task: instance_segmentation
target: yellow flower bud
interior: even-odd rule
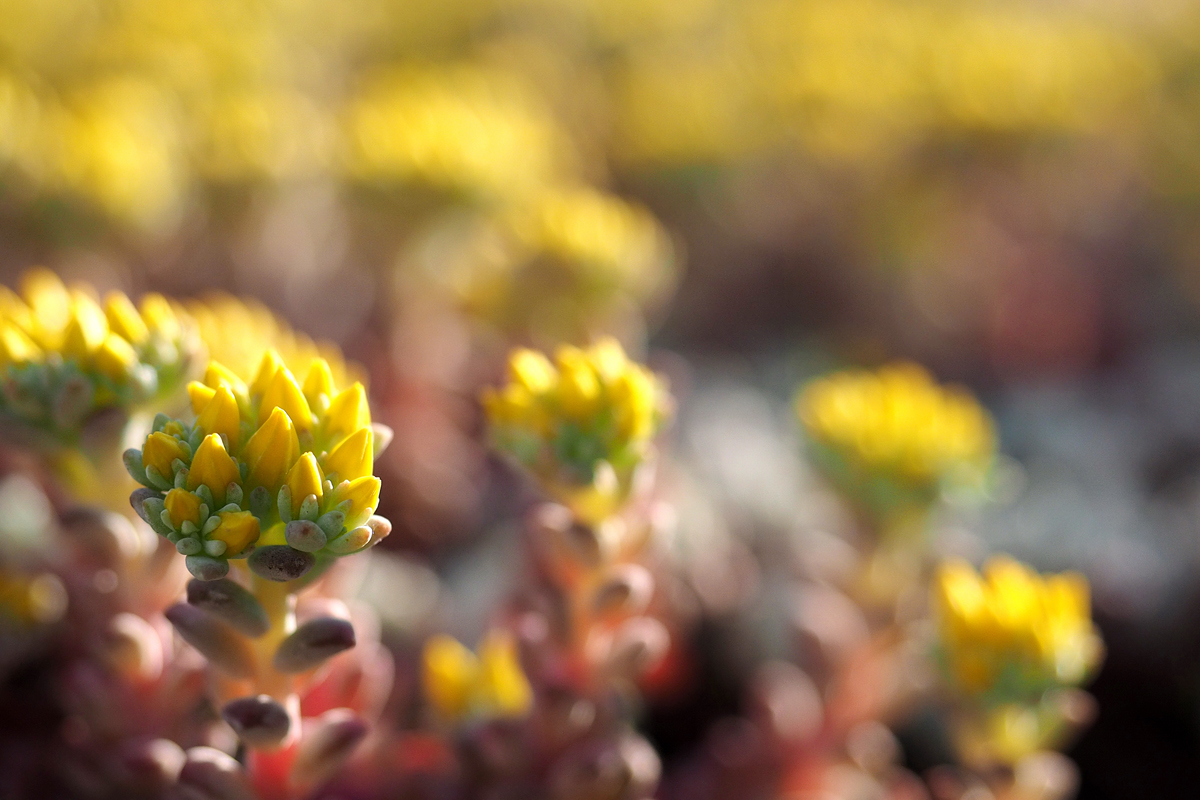
[[[231,556],[239,554],[248,546],[258,540],[260,532],[259,520],[248,511],[228,511],[219,513],[220,522],[217,528],[208,535],[209,540],[218,540],[223,542],[227,545],[226,555]]]
[[[197,381],[191,381],[187,386],[187,390],[194,414],[200,415],[216,394],[215,390]]]
[[[277,351],[272,348],[264,352],[255,376],[250,385],[249,390],[251,394],[260,396],[265,393],[267,386],[274,377],[279,368],[284,365]]]
[[[285,366],[280,366],[263,391],[259,412],[259,418],[265,418],[274,408],[279,408],[286,412],[299,431],[306,431],[311,429],[313,422],[312,413],[304,396],[290,371]]]
[[[532,689],[521,667],[515,643],[509,634],[494,630],[481,645],[479,651],[481,693],[485,704],[497,714],[507,716],[520,716],[527,712],[532,703]]]
[[[427,698],[443,717],[455,721],[464,716],[469,709],[472,690],[479,674],[479,661],[473,653],[452,637],[445,635],[437,635],[428,640],[423,651],[422,666],[422,681]]]
[[[22,279],[22,295],[31,312],[32,318],[42,338],[39,343],[44,347],[57,350],[61,345],[61,335],[69,320],[71,309],[71,299],[68,291],[56,274],[45,268],[36,268],[27,272]]]
[[[308,495],[315,495],[319,501],[323,494],[322,482],[323,478],[315,457],[311,452],[305,452],[300,457],[287,475],[286,483],[291,493],[292,515],[298,514],[301,504]]]
[[[361,428],[343,441],[322,459],[326,474],[336,474],[338,480],[352,480],[372,474],[374,458],[373,453],[373,431],[369,428]]]
[[[360,382],[356,382],[333,398],[325,415],[325,435],[331,444],[336,442],[360,429],[370,425],[371,419],[364,386]]]
[[[346,513],[345,527],[351,529],[362,525],[370,518],[378,504],[381,482],[377,477],[367,476],[349,481],[343,481],[334,489],[331,502],[334,507],[348,500],[351,506]]]
[[[148,338],[149,332],[144,322],[131,301],[126,295],[120,292],[110,292],[107,296],[105,302],[105,313],[110,329],[133,345],[140,345]]]
[[[108,333],[108,325],[103,312],[93,299],[80,292],[75,292],[72,298],[70,317],[64,332],[62,350],[64,356],[83,360],[101,346]]]
[[[186,490],[177,488],[169,491],[164,499],[164,503],[173,523],[177,527],[185,521],[199,524],[199,508],[201,501],[199,497]]]
[[[175,459],[185,459],[185,450],[177,439],[165,432],[154,432],[147,439],[142,451],[143,463],[147,468],[153,466],[165,479],[170,480],[173,474],[172,463]]]
[[[247,482],[249,487],[265,486],[270,489],[277,489],[299,456],[299,443],[295,428],[291,420],[283,410],[277,407],[271,413],[267,420],[251,437],[243,449],[241,456],[249,470]]]
[[[187,480],[187,488],[194,491],[201,485],[206,485],[213,493],[215,502],[218,507],[224,504],[227,486],[231,483],[240,482],[240,475],[237,463],[227,453],[219,435],[212,433],[204,438],[193,457]],[[223,386],[220,391],[229,392]]]
[[[166,298],[156,293],[150,293],[142,297],[140,304],[140,314],[150,332],[156,333],[168,339],[176,339],[181,335],[182,329],[177,316]]]
[[[600,379],[606,384],[610,384],[616,381],[628,368],[629,362],[623,349],[618,341],[611,337],[604,337],[594,344],[589,350],[587,355]]]
[[[598,408],[600,385],[595,371],[584,353],[576,347],[561,347],[556,355],[560,376],[558,395],[560,405],[564,413],[573,420],[586,420],[594,416]]]
[[[129,377],[138,363],[138,357],[132,346],[125,339],[111,332],[104,340],[93,356],[95,365],[99,372],[107,377],[115,383],[121,383]]]
[[[509,370],[512,381],[523,387],[532,394],[538,394],[550,390],[557,379],[557,373],[555,368],[545,356],[539,352],[522,348],[513,353],[509,361]]]
[[[323,395],[331,399],[335,390],[335,384],[329,364],[324,358],[313,358],[303,384],[303,392],[311,408],[317,408],[319,397]]]
[[[204,382],[207,386],[215,389],[221,386],[227,386],[235,396],[246,397],[248,392],[246,384],[231,370],[216,361],[210,361],[205,371]]]
[[[14,325],[0,321],[0,365],[15,364],[22,364],[41,359],[41,350],[27,335]]]
[[[197,419],[197,425],[208,434],[224,434],[232,447],[236,449],[240,435],[240,411],[236,400],[228,385],[221,384],[212,394],[204,406]],[[194,405],[198,395],[192,395]],[[189,395],[192,390],[189,384]]]

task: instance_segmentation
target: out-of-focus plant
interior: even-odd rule
[[[1080,709],[1091,703],[1076,689],[1095,671],[1103,655],[1103,644],[1091,620],[1088,581],[1077,572],[1043,576],[1007,556],[997,556],[985,563],[982,575],[966,562],[950,560],[940,566],[931,591],[937,624],[937,656],[960,715],[955,722],[956,743],[966,761],[975,765],[1014,764],[1035,751],[1058,747],[1081,726]]]
[[[838,488],[885,527],[897,517],[929,507],[947,488],[980,488],[988,476],[996,450],[994,427],[990,416],[966,390],[939,386],[923,368],[902,362],[873,371],[852,370],[833,374],[808,384],[797,398],[796,410],[807,433],[813,457]]]
[[[478,653],[473,653],[452,637],[438,634],[425,643],[422,660],[422,681],[425,693],[441,717],[451,723],[474,719],[512,716],[519,717],[527,713],[532,702],[532,690],[519,662],[515,642],[508,633],[498,630],[489,634],[479,646]]]

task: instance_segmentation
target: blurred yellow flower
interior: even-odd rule
[[[501,389],[485,388],[482,399],[494,444],[530,470],[550,493],[565,499],[578,498],[580,492],[605,494],[605,503],[586,502],[601,507],[619,504],[630,487],[633,470],[651,456],[653,438],[670,411],[671,400],[662,380],[643,366],[629,360],[617,340],[605,338],[586,350],[571,346],[560,347],[552,364],[543,354],[527,349],[514,350],[509,359],[509,383]]]
[[[490,632],[479,647],[477,656],[449,635],[436,635],[426,642],[422,660],[422,679],[426,697],[444,719],[454,722],[475,718],[513,717],[525,715],[532,703],[532,689],[520,665],[515,643],[508,633],[497,630]]]
[[[895,363],[875,371],[851,370],[833,374],[805,385],[796,402],[796,410],[813,447],[815,458],[841,487],[860,500],[874,504],[929,502],[945,483],[978,485],[992,464],[996,447],[994,428],[990,414],[965,390],[937,385],[926,371],[915,364]],[[869,496],[873,493],[904,493],[902,497]]]
[[[968,695],[995,701],[1035,700],[1045,689],[1076,686],[1086,679],[1102,657],[1102,644],[1090,616],[1089,588],[1086,579],[1076,572],[1042,576],[1008,556],[995,556],[984,566],[982,576],[968,563],[952,559],[939,567],[931,593],[938,626],[939,651],[952,686]]]

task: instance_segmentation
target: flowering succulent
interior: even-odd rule
[[[422,661],[422,678],[426,696],[442,717],[449,721],[458,721],[471,718],[488,718],[522,716],[530,709],[533,699],[532,690],[519,662],[515,643],[509,635],[501,631],[492,631],[478,646],[478,656],[449,635],[433,636],[425,645]]]
[[[1089,589],[1086,579],[1077,572],[1043,576],[1007,556],[998,556],[986,563],[982,576],[968,563],[952,559],[939,568],[933,587],[933,599],[938,621],[939,652],[949,680],[962,693],[995,702],[1009,702],[1035,698],[1046,689],[1079,685],[1100,660],[1102,644],[1090,617]]]
[[[908,503],[928,504],[945,484],[978,484],[991,465],[996,447],[993,423],[987,411],[964,390],[937,385],[925,370],[914,364],[896,363],[874,371],[852,370],[836,373],[809,383],[797,398],[796,410],[811,442],[814,457],[837,484],[872,508],[887,508]]]
[[[554,364],[539,352],[520,348],[511,354],[508,365],[509,383],[499,390],[485,389],[482,399],[495,445],[531,471],[551,494],[562,498],[581,516],[596,519],[605,517],[630,491],[634,470],[652,456],[652,439],[670,412],[670,398],[662,380],[643,366],[629,360],[618,342],[607,337],[586,350],[566,345],[556,352]]]
[[[50,270],[34,269],[24,275],[20,296],[0,286],[0,373],[4,379],[0,394],[0,415],[48,434],[65,443],[76,442],[85,423],[98,412],[113,407],[127,412],[157,397],[167,397],[185,378],[201,346],[190,324],[162,295],[147,294],[137,308],[123,293],[111,292],[101,305],[89,287],[68,287]]]
[[[190,382],[188,391],[196,418],[192,424],[158,415],[142,449],[125,451],[126,468],[146,488],[137,490],[130,499],[138,513],[160,534],[170,539],[186,558],[189,571],[204,581],[225,576],[230,558],[249,558],[249,567],[261,577],[284,582],[303,576],[319,563],[365,549],[386,535],[390,527],[373,513],[378,503],[380,481],[372,474],[377,438],[361,382],[339,389],[324,358],[313,359],[301,385],[275,351],[268,350],[249,385],[216,361],[209,364],[203,382]]]

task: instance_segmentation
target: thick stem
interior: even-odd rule
[[[295,606],[295,596],[290,583],[280,583],[251,575],[251,590],[266,612],[270,625],[267,633],[253,641],[258,670],[258,689],[288,706],[293,690],[291,676],[276,670],[273,665],[274,656],[281,642],[296,629]]]

